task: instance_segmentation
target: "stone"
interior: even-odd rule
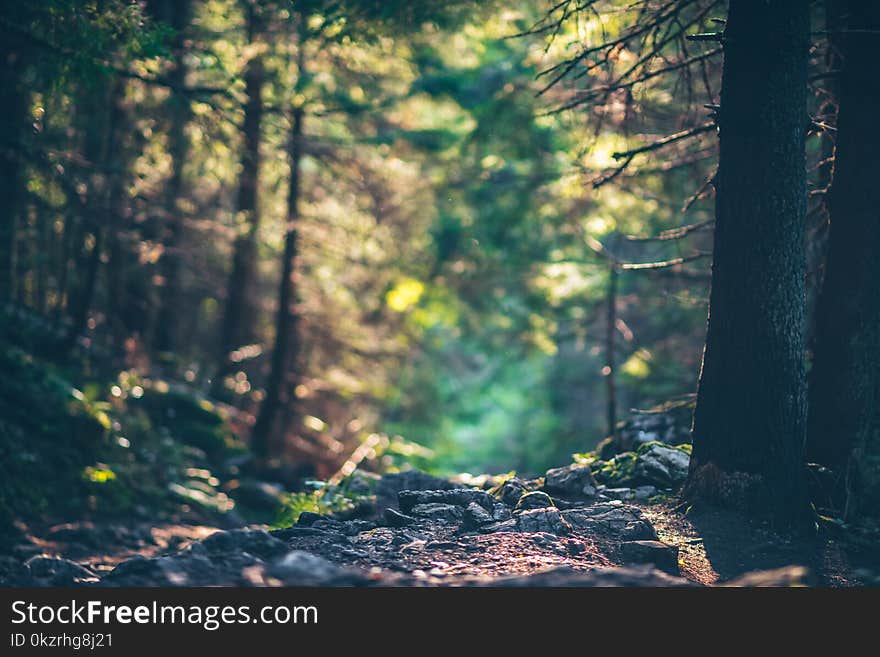
[[[343,523],[343,528],[342,533],[347,536],[354,536],[360,533],[371,530],[378,526],[375,522],[363,520],[351,520]]]
[[[308,511],[303,511],[299,516],[297,520],[297,526],[308,527],[321,520],[325,517],[320,514]]]
[[[466,530],[473,529],[495,522],[495,518],[479,504],[472,502],[465,508],[462,528]]]
[[[267,566],[264,572],[271,577],[281,581],[284,585],[291,586],[303,585],[307,586],[326,585],[332,585],[339,582],[348,574],[346,570],[324,558],[306,551],[294,550]]]
[[[415,516],[437,521],[452,522],[456,522],[460,520],[464,517],[464,510],[460,507],[452,504],[434,503],[427,503],[423,504],[417,504],[410,509],[410,513]]]
[[[248,479],[243,479],[238,486],[232,491],[232,495],[236,501],[254,509],[261,509],[270,512],[277,510],[283,501],[284,490],[281,484]]]
[[[211,555],[246,552],[262,559],[269,559],[287,551],[288,547],[282,540],[261,529],[237,529],[233,530],[216,532],[194,545]]]
[[[393,508],[387,507],[383,513],[383,518],[384,524],[390,527],[404,527],[414,523],[415,519],[410,516],[406,515],[395,510]]]
[[[573,464],[564,467],[548,470],[545,476],[543,490],[553,495],[557,495],[569,499],[582,499],[595,497],[597,490],[597,483],[589,466]]]
[[[687,476],[690,458],[684,450],[657,443],[650,443],[641,447],[638,451],[633,472],[633,479],[638,482],[666,489],[676,488],[683,484]]]
[[[375,484],[375,493],[379,508],[396,507],[398,500],[398,494],[402,491],[446,490],[456,488],[456,485],[447,480],[432,476],[417,470],[410,470],[405,472],[386,474]]]
[[[24,566],[31,578],[44,581],[51,586],[68,586],[97,580],[96,574],[76,563],[67,559],[42,555],[32,557],[25,562]]]
[[[689,587],[699,586],[680,577],[675,577],[647,566],[595,568],[588,571],[575,570],[567,566],[560,566],[532,574],[479,578],[470,583],[477,586],[508,587]]]
[[[565,520],[576,530],[602,538],[619,541],[658,540],[656,532],[653,526],[639,508],[614,500],[607,502],[599,502],[588,507],[568,510],[562,512]]]
[[[501,501],[509,507],[515,507],[521,497],[526,493],[537,490],[539,486],[538,482],[522,480],[516,477],[512,477],[504,482],[498,492],[498,496]]]
[[[473,489],[453,489],[451,490],[437,490],[419,491],[405,490],[398,493],[398,506],[401,512],[409,514],[416,505],[439,504],[453,505],[464,507],[473,502],[478,504],[491,513],[496,505],[496,500],[485,491]]]
[[[621,560],[629,564],[650,564],[662,571],[674,575],[680,575],[678,560],[678,548],[659,541],[649,540],[636,540],[621,543],[618,550]]]
[[[555,507],[553,500],[548,494],[542,491],[536,491],[523,494],[520,498],[516,505],[515,510],[520,511],[531,509],[537,509],[551,507]]]
[[[572,530],[570,523],[568,523],[559,510],[555,508],[546,508],[523,511],[515,514],[516,526],[517,531],[524,532],[542,532],[559,536],[564,536],[570,534]]]

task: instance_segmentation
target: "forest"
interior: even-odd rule
[[[879,0],[1,0],[0,19],[0,584],[7,586],[880,586],[880,140],[874,116],[880,103]]]

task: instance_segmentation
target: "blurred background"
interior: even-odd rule
[[[712,27],[724,4],[697,0],[667,3],[427,2],[220,0],[49,0],[3,4],[0,22],[0,186],[2,290],[0,413],[3,501],[15,516],[61,506],[120,512],[173,493],[191,503],[224,509],[245,498],[242,473],[297,491],[311,480],[413,467],[436,473],[538,473],[595,448],[634,410],[690,400],[698,378],[707,309],[716,139],[711,119],[721,70],[717,44],[684,38]],[[822,143],[813,142],[814,176],[821,176]]]

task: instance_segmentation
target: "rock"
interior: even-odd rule
[[[682,578],[671,576],[648,566],[597,568],[587,571],[577,571],[565,565],[536,573],[525,575],[515,575],[490,578],[479,578],[469,583],[476,586],[511,587],[685,587],[698,586]]]
[[[617,443],[618,451],[634,451],[644,444],[655,441],[673,445],[679,445],[690,441],[690,431],[693,409],[692,404],[688,403],[667,404],[660,412],[644,412],[635,414],[628,419],[617,435]]]
[[[537,490],[539,486],[538,482],[530,481],[525,481],[516,477],[512,477],[504,482],[498,492],[499,499],[505,504],[510,507],[515,507],[521,497],[526,493]]]
[[[412,470],[403,472],[383,475],[374,488],[379,508],[396,507],[398,503],[398,494],[402,491],[446,490],[456,488],[456,485],[447,480],[432,476],[417,470]]]
[[[384,524],[390,527],[404,527],[414,523],[415,519],[410,516],[406,515],[395,510],[393,508],[387,507],[383,513],[383,518]]]
[[[210,555],[246,552],[262,559],[269,559],[284,553],[288,550],[287,545],[278,538],[261,529],[238,529],[234,530],[217,532],[193,545],[202,547]]]
[[[363,574],[352,569],[342,567],[312,553],[300,550],[295,550],[288,553],[265,568],[265,573],[270,577],[278,580],[286,586],[316,586],[353,585],[366,583],[367,579]]]
[[[97,576],[93,572],[74,562],[67,559],[42,555],[32,557],[25,562],[24,566],[29,576],[34,579],[41,580],[50,586],[68,586],[88,582],[97,581]]]
[[[497,502],[494,507],[492,511],[492,515],[493,521],[498,522],[509,520],[513,517],[510,509],[507,506],[500,502]]]
[[[297,526],[308,527],[323,519],[326,517],[320,514],[308,511],[303,511],[299,516],[296,523]]]
[[[688,454],[682,449],[672,447],[658,443],[650,443],[642,446],[638,451],[633,472],[633,479],[638,482],[668,489],[676,488],[683,484],[687,476],[690,458]]]
[[[281,504],[284,490],[281,484],[248,479],[244,479],[231,493],[232,497],[239,502],[254,509],[261,509],[270,512],[276,511]]]
[[[354,536],[360,533],[371,530],[378,526],[375,522],[363,520],[351,520],[343,523],[342,533],[347,536]]]
[[[518,511],[533,509],[538,509],[550,507],[555,507],[554,502],[548,494],[542,491],[536,491],[523,494],[517,503],[515,509]]]
[[[634,499],[641,502],[646,501],[658,494],[657,488],[649,485],[639,486],[634,489]]]
[[[512,532],[518,531],[517,519],[512,518],[502,521],[494,522],[491,524],[482,526],[479,531],[482,533],[489,533]]]
[[[636,507],[623,504],[617,500],[608,502],[600,502],[588,507],[573,509],[562,512],[564,519],[576,530],[602,538],[619,541],[654,540],[658,539],[656,532],[641,510]]]
[[[722,585],[728,587],[800,587],[809,585],[810,572],[805,566],[788,566],[771,570],[749,572]]]
[[[437,521],[454,522],[461,520],[464,516],[464,510],[460,507],[452,504],[434,503],[416,504],[409,511],[415,516]]]
[[[639,486],[635,488],[607,488],[602,491],[604,495],[612,499],[624,501],[633,501],[644,502],[658,494],[657,488],[653,486]]]
[[[558,509],[552,508],[543,508],[524,511],[516,514],[515,517],[517,531],[524,532],[542,532],[559,536],[564,536],[570,534],[572,530],[571,525],[567,522]]]
[[[496,500],[489,494],[484,491],[473,489],[453,489],[451,490],[437,490],[419,491],[405,490],[398,493],[398,505],[402,513],[410,513],[416,505],[437,504],[453,505],[464,507],[473,502],[478,504],[491,513],[496,505]]]
[[[475,529],[482,526],[495,522],[495,518],[479,504],[472,502],[465,508],[464,515],[464,521],[461,527],[466,530]]]
[[[680,575],[678,560],[678,548],[659,541],[649,540],[624,541],[619,547],[619,556],[625,563],[634,564],[652,564],[660,570],[673,575]]]
[[[596,494],[597,483],[589,466],[573,464],[565,467],[551,469],[546,472],[543,490],[553,495],[558,495],[567,499],[585,499],[593,498]]]
[[[619,488],[606,488],[602,491],[605,496],[614,500],[627,501],[633,501],[635,498],[635,493],[634,489],[626,487],[621,487]]]

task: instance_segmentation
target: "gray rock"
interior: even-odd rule
[[[558,495],[567,499],[588,499],[594,497],[597,491],[597,484],[589,466],[573,464],[565,467],[551,469],[546,472],[543,490],[553,495]]]
[[[276,510],[281,505],[284,492],[284,487],[280,484],[248,479],[244,479],[237,488],[235,488],[231,495],[238,501],[249,507],[257,509],[262,509],[270,512]]]
[[[464,521],[461,527],[466,530],[473,529],[495,522],[495,517],[478,504],[472,501],[465,509],[464,514]]]
[[[210,555],[245,552],[263,559],[270,559],[286,552],[288,548],[285,542],[261,529],[237,529],[233,530],[216,532],[193,546],[200,546],[196,550],[203,549]]]
[[[324,585],[330,585],[340,580],[346,574],[346,570],[322,557],[302,550],[293,550],[266,567],[266,574],[289,586],[303,585],[307,586]]]
[[[542,532],[559,536],[564,536],[570,534],[572,530],[570,523],[566,521],[559,509],[551,508],[528,510],[515,514],[516,526],[517,531],[524,532]]]
[[[414,523],[415,519],[410,516],[401,513],[389,507],[384,510],[383,515],[384,524],[390,527],[404,527]]]
[[[637,540],[622,543],[619,547],[620,558],[626,563],[633,564],[650,564],[667,573],[674,575],[680,575],[678,560],[678,548],[659,541],[649,540]]]
[[[588,507],[568,510],[563,512],[564,519],[576,530],[601,538],[618,541],[657,540],[658,538],[653,526],[639,508],[614,501],[597,503]]]
[[[24,567],[32,579],[41,580],[51,586],[67,586],[97,580],[97,576],[92,572],[84,567],[72,561],[62,558],[39,555],[32,557],[25,562]]]
[[[450,522],[456,522],[460,520],[464,517],[464,510],[460,507],[452,504],[434,503],[426,503],[424,504],[417,504],[410,509],[410,513],[414,516],[425,518],[432,520]]]
[[[538,509],[551,507],[555,507],[553,500],[548,494],[542,491],[534,491],[522,495],[516,505],[515,510],[522,511],[532,509]]]
[[[303,511],[299,516],[296,522],[297,526],[308,527],[323,519],[324,517],[323,515],[316,513],[307,511]]]
[[[534,491],[538,489],[540,484],[536,481],[526,481],[515,477],[513,477],[504,482],[499,491],[498,496],[503,503],[510,507],[515,507],[521,497],[526,493]]]
[[[587,571],[578,571],[566,566],[562,566],[527,575],[515,575],[491,578],[481,578],[471,583],[478,586],[509,587],[527,587],[531,586],[546,587],[689,587],[697,585],[682,578],[672,576],[647,566],[597,568]]]
[[[655,486],[646,485],[633,488],[607,488],[603,490],[604,495],[612,499],[628,502],[634,501],[641,502],[645,502],[658,494],[658,490]]]
[[[505,505],[503,503],[497,502],[494,507],[492,511],[492,515],[493,521],[498,522],[509,520],[512,518],[511,510]]]
[[[398,505],[402,513],[410,513],[416,505],[439,504],[453,505],[464,507],[473,502],[478,504],[491,513],[496,505],[496,500],[489,494],[482,490],[470,489],[453,489],[451,490],[440,490],[418,491],[406,490],[398,493]]]
[[[667,489],[676,488],[685,482],[687,476],[690,457],[684,451],[658,443],[654,443],[639,448],[633,473],[633,480]]]

